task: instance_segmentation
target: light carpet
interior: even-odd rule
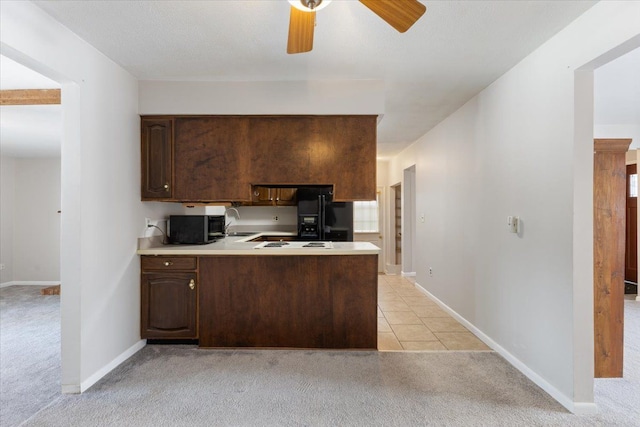
[[[640,301],[630,300],[625,300],[624,315],[625,320],[624,333],[623,378],[609,379],[595,379],[594,390],[595,401],[602,412],[617,412],[626,413],[635,420],[635,425],[640,427]]]
[[[25,426],[347,426],[415,426],[422,425],[457,426],[638,426],[638,418],[632,418],[633,413],[605,412],[589,417],[579,417],[569,413],[497,354],[490,352],[459,352],[443,353],[303,351],[271,350],[200,350],[194,347],[168,346],[148,346],[83,395],[62,397],[27,422]]]
[[[639,426],[640,404],[637,393],[640,362],[638,347],[640,339],[627,339],[625,380],[597,380],[596,399],[601,412],[593,416],[576,416],[569,413],[497,354],[490,352],[363,352],[266,350],[200,350],[191,346],[147,346],[82,395],[59,395],[52,399],[50,404],[25,422],[24,426],[253,426],[261,425],[302,426],[415,426],[422,425],[445,426]],[[636,332],[640,330],[640,302],[630,301],[626,303],[626,328]]]
[[[40,295],[43,286],[11,286],[0,289],[0,425],[5,427],[18,425],[55,399],[60,396],[61,387],[60,378],[61,373],[60,354],[60,295]]]

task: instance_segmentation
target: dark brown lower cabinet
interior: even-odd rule
[[[207,256],[199,258],[199,343],[201,347],[269,347],[359,349],[375,349],[377,345],[377,255],[323,256]]]
[[[177,272],[161,271],[147,272],[143,270],[141,288],[141,336],[145,339],[194,339],[198,337],[197,322],[197,272]]]

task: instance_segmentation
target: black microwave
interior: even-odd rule
[[[204,244],[211,243],[225,236],[225,215],[172,215],[169,219],[169,242],[173,244]]]

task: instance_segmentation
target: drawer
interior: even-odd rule
[[[197,257],[161,256],[143,256],[141,259],[141,267],[143,271],[148,270],[196,270],[197,266]]]

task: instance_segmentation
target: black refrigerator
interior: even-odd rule
[[[308,240],[333,241],[353,241],[353,202],[333,202],[333,186],[319,186],[315,187],[299,187],[297,191],[298,209],[298,238],[304,241]]]

